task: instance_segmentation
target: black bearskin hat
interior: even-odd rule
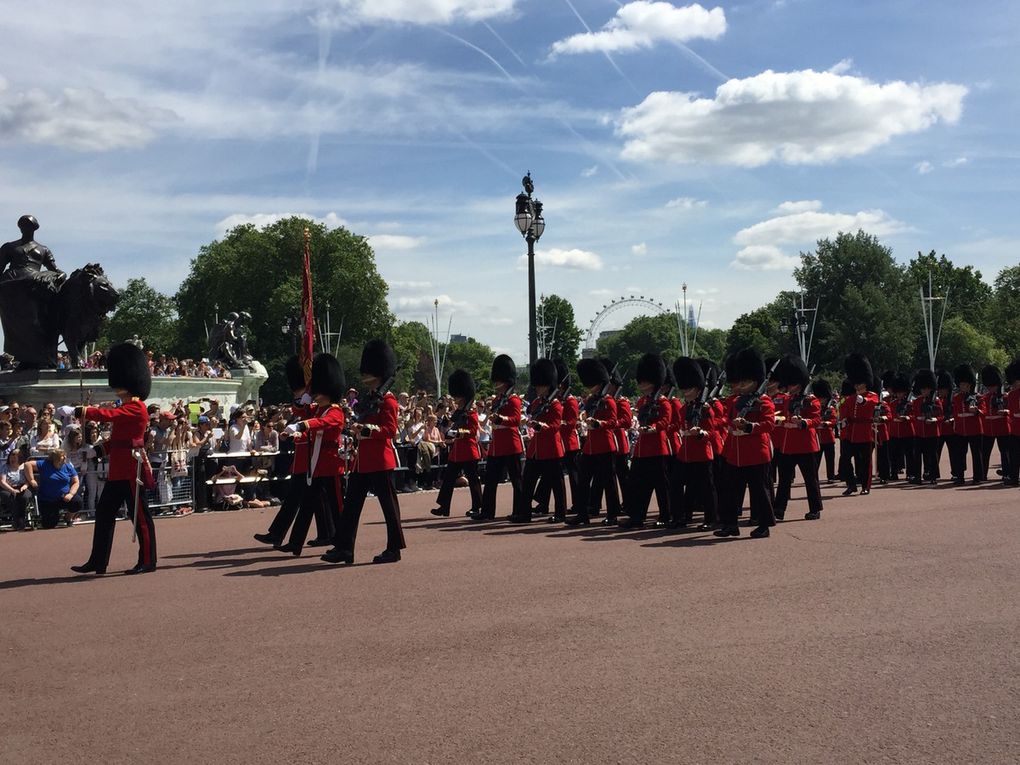
[[[672,369],[672,365],[664,360],[665,366],[665,378],[664,385],[674,389],[677,387],[675,377]]]
[[[954,386],[952,375],[945,369],[940,369],[935,372],[938,389],[952,390]]]
[[[495,382],[501,382],[511,385],[515,384],[517,375],[517,368],[512,358],[504,354],[496,356],[492,364],[490,376],[490,381]]]
[[[706,387],[706,377],[701,365],[697,361],[691,357],[681,356],[674,361],[672,369],[675,380],[679,389],[684,390],[691,388],[696,388],[700,389]]]
[[[696,359],[703,373],[705,381],[705,387],[714,388],[718,382],[720,371],[719,365],[707,358],[700,357]]]
[[[957,386],[964,382],[971,383],[969,384],[973,387],[976,381],[975,373],[969,365],[964,364],[956,367],[953,371],[953,379]]]
[[[564,361],[560,358],[557,358],[552,360],[555,365],[557,377],[559,385],[569,388],[571,381],[570,372]]]
[[[600,358],[600,362],[607,371],[609,375],[609,380],[612,385],[618,388],[623,385],[623,380],[618,367],[609,357],[604,357]]]
[[[1011,384],[1020,378],[1020,359],[1016,359],[1004,369],[1004,376],[1006,381]]]
[[[136,345],[129,343],[122,343],[112,347],[107,354],[108,382],[111,389],[117,390],[126,390],[134,396],[144,400],[148,397],[151,391],[151,373],[145,352]]]
[[[299,391],[305,389],[307,384],[304,375],[304,370],[297,356],[290,356],[285,363],[285,374],[288,386],[291,391]]]
[[[869,360],[862,354],[856,353],[852,353],[846,357],[844,364],[844,370],[848,378],[854,386],[864,383],[870,388],[875,384],[872,367]]]
[[[727,377],[731,384],[741,381],[752,380],[760,385],[765,379],[767,371],[762,356],[758,350],[752,347],[746,347],[734,353],[728,361],[727,370]]]
[[[772,378],[782,386],[799,385],[803,389],[807,387],[810,377],[808,370],[804,362],[799,356],[787,355],[780,360],[773,373]]]
[[[384,340],[376,339],[368,342],[363,350],[360,365],[360,373],[373,376],[385,381],[393,375],[397,366],[397,360],[393,350]]]
[[[894,393],[898,393],[909,392],[911,388],[910,382],[905,375],[903,375],[897,372],[893,372],[891,379],[887,383],[887,388]]]
[[[463,398],[467,403],[474,399],[476,391],[476,386],[470,374],[463,369],[456,369],[450,376],[448,380],[448,391],[450,395],[456,398]]]
[[[1002,385],[1002,377],[998,369],[995,365],[986,365],[981,371],[981,383],[987,387]]]
[[[665,362],[660,354],[646,353],[639,360],[636,368],[635,377],[638,382],[646,382],[651,383],[656,390],[662,387],[666,378],[666,367]]]
[[[832,391],[829,382],[823,378],[819,378],[811,383],[812,392],[816,397],[824,402],[832,397]]]
[[[530,384],[533,386],[547,386],[550,388],[556,388],[558,380],[556,366],[552,361],[546,358],[537,359],[530,369]]]
[[[578,361],[576,369],[581,383],[585,388],[589,388],[595,385],[605,385],[609,380],[609,375],[608,371],[598,359],[588,358]]]
[[[917,371],[914,378],[914,386],[917,391],[926,388],[931,389],[935,389],[936,385],[936,374],[929,369],[924,368]]]
[[[848,378],[844,378],[841,384],[840,391],[840,396],[847,396],[851,395],[855,393],[855,388],[852,382]]]
[[[332,354],[322,353],[313,358],[312,371],[308,392],[312,395],[322,395],[327,397],[331,402],[336,403],[342,399],[345,393],[346,383],[344,372],[339,361]],[[363,357],[361,370],[365,370],[365,362]]]

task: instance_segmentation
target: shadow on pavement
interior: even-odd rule
[[[77,582],[84,582],[107,578],[111,576],[123,576],[123,573],[118,571],[111,574],[107,574],[102,576],[96,576],[92,574],[62,576],[58,577],[44,578],[19,579],[0,582],[0,590],[15,589],[26,587]]]
[[[192,553],[160,556],[165,559],[215,558],[248,553],[254,553],[268,551],[272,551],[272,547],[268,545],[263,545],[255,547],[223,550],[216,550]]]
[[[255,576],[272,577],[285,575],[307,573],[315,571],[337,570],[374,565],[370,562],[356,563],[350,566],[330,564],[322,561],[317,561],[299,565],[283,566],[243,571],[228,572],[223,576],[230,577],[248,577]]]

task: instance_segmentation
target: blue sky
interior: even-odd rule
[[[686,281],[707,326],[723,326],[792,285],[791,265],[817,238],[860,227],[879,235],[902,261],[932,248],[980,268],[988,280],[1020,256],[1017,201],[1020,5],[1014,2],[757,0],[703,4],[601,0],[238,0],[110,3],[49,0],[44,9],[7,10],[2,24],[5,53],[0,76],[0,218],[12,240],[18,215],[31,211],[43,224],[39,236],[66,270],[99,259],[119,285],[137,274],[173,293],[198,249],[234,223],[302,212],[370,236],[398,318],[422,320],[438,296],[454,328],[524,359],[527,346],[525,247],[511,220],[520,177],[529,169],[546,208],[547,230],[538,247],[538,289],[570,298],[583,328],[610,296],[641,294],[672,304]]]

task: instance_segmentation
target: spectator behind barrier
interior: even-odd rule
[[[2,505],[4,514],[10,515],[12,519],[12,524],[15,530],[24,530],[28,528],[27,523],[28,512],[32,497],[29,487],[27,472],[22,458],[27,456],[27,450],[20,450],[16,449],[9,452],[3,470],[0,474],[0,501]]]
[[[80,482],[77,472],[67,459],[63,449],[58,448],[52,450],[47,458],[27,462],[29,483],[39,500],[40,522],[43,528],[54,528],[58,523],[61,510],[66,511],[68,526],[74,521],[81,510]]]

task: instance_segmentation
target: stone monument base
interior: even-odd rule
[[[43,370],[0,372],[0,398],[6,403],[16,401],[23,406],[27,404],[39,408],[47,403],[62,405],[75,405],[90,400],[93,405],[114,401],[117,395],[107,386],[107,371]],[[229,412],[231,406],[251,400],[258,402],[259,390],[268,377],[264,368],[256,362],[255,369],[233,369],[231,379],[179,377],[153,377],[151,393],[146,402],[150,404],[159,404],[161,408],[168,408],[181,399],[185,404],[205,398],[218,400],[222,411]]]

